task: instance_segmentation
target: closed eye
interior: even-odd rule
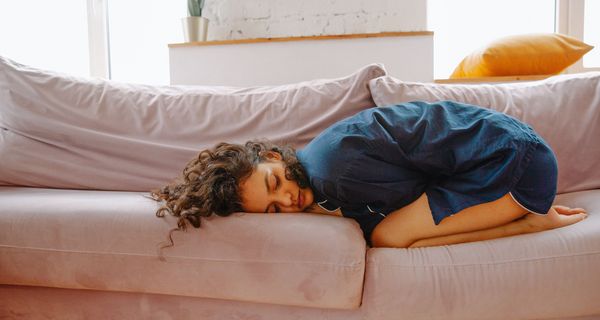
[[[276,181],[275,186],[275,190],[277,190],[279,189],[281,185],[281,181],[278,175],[274,174],[275,179]],[[281,211],[279,206],[275,204],[274,206],[275,210],[275,214],[276,213],[282,212]]]
[[[278,175],[274,175],[276,180],[275,189],[276,190],[280,187],[281,183],[281,181]]]
[[[273,186],[273,191],[269,191],[269,192],[273,192],[280,188],[281,184],[281,181],[278,175],[271,173],[270,175],[266,175],[265,178],[265,184],[267,188],[268,191],[272,188],[269,186]],[[276,213],[281,212],[280,207],[275,204],[271,207],[267,208],[268,209],[264,211],[267,213]],[[272,182],[268,182],[267,177],[272,177],[276,180],[274,184]]]

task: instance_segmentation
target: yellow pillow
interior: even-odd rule
[[[559,34],[526,34],[501,38],[491,43],[485,47],[465,57],[449,78],[468,78],[521,75],[550,75],[559,73],[578,60],[594,47],[574,38]]]

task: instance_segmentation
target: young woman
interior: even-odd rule
[[[435,103],[414,102],[381,108],[368,109],[331,126],[298,152],[289,147],[280,147],[267,142],[251,141],[243,145],[221,143],[212,149],[203,151],[186,166],[181,177],[159,190],[153,191],[153,197],[166,203],[156,214],[161,217],[167,212],[179,217],[178,229],[185,229],[187,220],[198,228],[201,217],[213,214],[226,216],[234,212],[273,213],[309,212],[353,218],[358,222],[368,243],[376,247],[419,247],[451,244],[490,239],[551,229],[573,224],[586,218],[585,209],[552,205],[556,193],[557,165],[554,155],[546,143],[528,126],[509,116],[485,108],[448,101]]]

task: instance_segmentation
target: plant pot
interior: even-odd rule
[[[208,24],[209,20],[207,18],[194,16],[189,16],[182,19],[182,23],[185,42],[191,42],[206,41],[207,35]]]

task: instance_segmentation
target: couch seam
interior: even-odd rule
[[[600,255],[600,252],[590,252],[578,254],[544,257],[537,258],[531,259],[522,259],[505,261],[493,262],[480,263],[460,264],[442,264],[420,265],[411,265],[389,264],[378,263],[373,261],[373,259],[367,261],[367,265],[376,265],[380,267],[384,267],[388,266],[393,267],[416,268],[431,267],[466,267],[470,266],[491,265],[498,265],[519,262],[533,262],[552,259],[570,258],[575,257],[596,255]]]
[[[231,263],[237,262],[250,263],[265,263],[288,264],[302,264],[321,265],[334,266],[346,268],[354,268],[364,266],[364,261],[346,264],[329,263],[309,261],[295,261],[251,260],[238,260],[216,259],[196,257],[170,256],[164,255],[165,259],[198,260],[210,262]],[[105,255],[134,256],[155,258],[158,260],[160,256],[156,255],[129,253],[120,253],[100,252],[69,250],[64,250],[44,248],[29,247],[2,245],[0,245],[0,249],[4,248],[15,249],[24,249],[40,251],[66,253],[86,254]]]

